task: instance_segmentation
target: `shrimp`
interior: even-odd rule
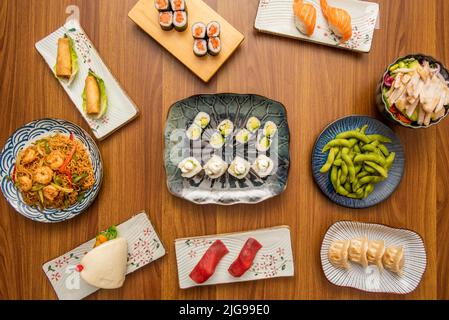
[[[19,185],[20,190],[23,192],[27,192],[31,190],[32,188],[32,180],[27,176],[22,176],[18,178],[17,181]]]
[[[44,166],[37,169],[36,170],[34,174],[34,181],[40,184],[46,185],[50,183],[52,181],[53,177],[53,171],[51,168]]]
[[[43,194],[45,198],[46,199],[52,203],[59,194],[59,190],[53,186],[51,185],[49,185],[44,188],[43,189]]]
[[[32,148],[27,148],[24,152],[21,161],[21,163],[25,165],[28,164],[29,164],[36,160],[37,156],[37,151]]]
[[[61,167],[64,162],[64,158],[63,154],[59,151],[53,151],[47,156],[46,161],[50,166],[51,169],[53,170],[57,170]]]

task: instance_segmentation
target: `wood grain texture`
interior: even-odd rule
[[[176,57],[204,81],[208,82],[221,66],[225,63],[238,47],[244,39],[244,36],[222,17],[201,0],[192,0],[187,3],[188,21],[189,24],[185,32],[167,31],[162,30],[159,24],[158,13],[152,1],[146,0],[140,0],[132,9],[128,15],[132,20],[157,41],[172,54]],[[194,23],[201,22],[207,24],[212,21],[219,21],[221,28],[221,32],[220,36],[222,47],[220,54],[216,56],[207,55],[200,58],[196,57],[193,53],[193,41],[191,29]]]
[[[209,84],[204,84],[193,74],[126,16],[137,0],[48,0],[44,3],[39,0],[2,0],[0,6],[0,145],[4,144],[9,135],[18,127],[34,119],[46,117],[59,117],[76,123],[89,130],[82,118],[34,48],[34,43],[62,25],[65,20],[64,8],[73,3],[81,8],[81,23],[105,62],[141,111],[140,117],[99,144],[104,162],[104,184],[97,200],[87,212],[68,222],[55,225],[38,224],[27,220],[11,209],[2,197],[0,201],[0,299],[56,299],[55,294],[40,267],[43,263],[79,245],[109,225],[123,221],[142,209],[147,211],[167,250],[166,256],[128,277],[123,289],[95,293],[90,299],[399,299],[449,299],[449,160],[449,119],[430,129],[417,131],[392,126],[406,148],[406,171],[401,185],[389,200],[373,208],[358,211],[337,207],[321,194],[311,175],[311,150],[317,136],[328,123],[344,115],[365,114],[381,118],[374,106],[375,88],[384,68],[397,57],[408,53],[421,52],[434,56],[449,65],[449,2],[444,0],[379,0],[381,13],[381,30],[376,30],[371,54],[359,54],[259,33],[252,29],[259,0],[205,0],[208,4],[245,36],[245,41]],[[291,136],[291,168],[287,190],[280,196],[257,205],[240,205],[231,207],[199,206],[171,196],[166,187],[163,165],[163,130],[167,112],[171,104],[190,95],[217,92],[255,93],[280,101],[287,107]],[[407,296],[370,294],[331,285],[321,271],[319,251],[322,238],[329,225],[340,220],[356,220],[412,229],[423,237],[428,254],[428,268],[418,289]],[[179,290],[173,239],[200,235],[241,231],[284,224],[291,226],[296,276],[292,278]]]

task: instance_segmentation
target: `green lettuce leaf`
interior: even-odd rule
[[[72,83],[79,71],[79,67],[78,58],[76,51],[75,46],[73,39],[66,34],[64,36],[65,38],[69,38],[70,46],[69,45],[70,50],[72,66],[72,74],[70,78],[68,80],[60,78],[56,76],[56,63],[53,69],[54,73],[56,77],[60,80],[67,81],[68,86]]]

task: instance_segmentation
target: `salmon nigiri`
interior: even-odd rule
[[[316,10],[314,6],[310,4],[305,4],[303,0],[295,0],[293,5],[293,9],[295,17],[295,24],[298,29],[303,33],[309,36],[311,36],[314,32],[316,24]]]
[[[320,0],[322,11],[324,16],[328,22],[331,29],[337,36],[341,38],[341,43],[348,41],[352,36],[352,32],[351,17],[347,11],[339,8],[329,7],[327,1],[328,0]]]

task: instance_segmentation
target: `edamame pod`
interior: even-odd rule
[[[354,181],[356,175],[355,172],[355,168],[353,163],[349,156],[346,154],[342,154],[342,158],[343,160],[346,164],[348,169],[349,177],[349,181],[352,182]]]
[[[386,145],[381,144],[380,143],[378,147],[379,149],[385,157],[387,157],[391,154],[390,153],[386,147],[384,146]]]
[[[331,148],[331,149],[328,156],[327,161],[323,167],[320,170],[321,173],[325,173],[329,171],[331,169],[333,162],[334,164],[336,152],[338,152],[338,148]]]
[[[341,133],[335,138],[340,139],[356,139],[365,143],[370,143],[370,139],[364,134],[356,131],[349,131]]]
[[[370,135],[367,135],[367,136],[370,141],[374,141],[377,140],[382,143],[392,143],[392,140],[389,138],[385,136],[378,134],[374,134]]]
[[[389,169],[391,168],[395,159],[396,154],[395,152],[391,152],[389,156],[387,157],[385,165],[386,168]]]
[[[386,162],[384,158],[382,158],[379,154],[375,153],[372,153],[368,154],[361,154],[356,156],[354,160],[355,163],[365,162],[370,161],[370,162],[374,162],[382,166],[384,166]]]
[[[336,139],[332,140],[328,143],[326,145],[323,149],[322,151],[323,153],[330,149],[334,147],[346,147],[350,148],[351,146],[349,140],[343,139]]]
[[[341,184],[345,184],[347,180],[348,175],[348,171],[349,171],[347,166],[345,162],[342,162],[341,170],[342,168],[342,173],[340,177],[340,182]]]
[[[379,173],[382,177],[387,178],[388,176],[387,170],[384,168],[378,165],[377,163],[369,161],[364,162],[369,166],[371,167]]]

